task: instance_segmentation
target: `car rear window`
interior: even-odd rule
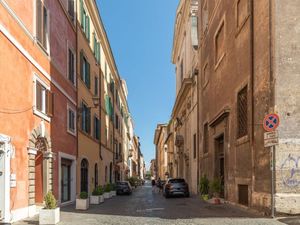
[[[185,183],[185,180],[183,179],[173,179],[168,182],[172,183]]]

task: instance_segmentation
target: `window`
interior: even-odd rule
[[[68,108],[67,112],[68,111],[67,119],[68,123],[68,131],[74,135],[76,134],[76,114],[75,110],[69,107]]]
[[[116,119],[115,124],[117,131],[119,128],[119,118],[117,114],[115,116]]]
[[[183,75],[184,71],[183,64],[183,59],[180,64],[180,82],[184,81],[183,80]]]
[[[35,85],[35,109],[39,112],[45,115],[50,117],[53,116],[53,93],[44,85],[40,81],[36,80]]]
[[[223,57],[224,55],[224,47],[225,37],[225,29],[224,20],[220,25],[217,32],[215,36],[215,65],[217,66]]]
[[[85,8],[84,7],[83,0],[80,0],[80,6],[81,22],[81,26],[85,34],[85,35],[89,42],[90,40],[90,19],[87,13]]]
[[[68,11],[70,18],[72,21],[73,22],[75,22],[75,9],[74,5],[75,7],[74,0],[68,0]]]
[[[81,123],[82,127],[82,130],[87,133],[90,133],[90,116],[91,118],[90,108],[88,108],[88,106],[82,102],[82,109],[81,107],[82,113],[82,119]]]
[[[236,20],[237,26],[238,28],[242,27],[247,18],[249,14],[249,4],[248,0],[238,0],[236,4]]]
[[[207,86],[205,85],[207,85],[209,80],[208,63],[206,63],[203,70],[203,81],[202,82],[203,88]]]
[[[81,69],[80,69],[81,71],[80,76],[81,74],[81,79],[90,90],[90,65],[84,55],[82,51],[80,53],[80,65]]]
[[[208,126],[207,122],[204,126],[204,153],[208,153],[209,151],[209,135],[208,130]]]
[[[100,44],[97,40],[96,34],[94,32],[94,41],[93,45],[94,49],[94,55],[98,64],[100,64]]]
[[[37,9],[36,10],[36,23],[37,21],[36,27],[37,39],[39,44],[46,50],[50,49],[49,48],[49,18],[48,11],[45,6],[41,0],[37,0],[36,5]]]
[[[75,85],[75,76],[76,78],[75,73],[75,56],[74,52],[70,49],[68,49],[68,79],[73,83],[71,84]]]
[[[196,158],[197,154],[197,136],[195,133],[193,136],[193,154],[194,160]]]
[[[98,185],[98,166],[96,162],[94,170],[95,181],[94,186],[96,188]]]
[[[208,12],[207,1],[206,1],[203,6],[202,11],[202,21],[203,33],[206,33],[208,28]]]
[[[95,76],[94,79],[94,95],[97,96],[99,95],[99,80],[97,76]]]
[[[237,125],[238,123],[237,132],[237,138],[240,138],[247,135],[248,133],[248,127],[247,120],[248,122],[247,109],[248,109],[247,104],[247,86],[246,86],[238,93],[237,106]]]
[[[100,122],[99,120],[95,115],[94,120],[94,138],[98,140],[100,139]]]

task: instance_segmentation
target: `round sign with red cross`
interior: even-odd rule
[[[276,130],[276,129],[279,125],[279,116],[276,114],[269,114],[267,115],[266,115],[263,122],[263,126],[265,130],[270,132]]]

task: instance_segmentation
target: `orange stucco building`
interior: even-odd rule
[[[57,1],[47,0],[30,0],[26,1],[4,0],[0,2],[0,112],[0,217],[0,221],[11,222],[34,215],[43,201],[43,196],[49,191],[53,191],[60,204],[71,202],[75,200],[76,189],[76,166],[77,144],[76,117],[77,108],[76,69],[76,26],[74,1],[62,0]]]

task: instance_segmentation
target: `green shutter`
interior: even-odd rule
[[[90,19],[87,15],[87,23],[86,36],[89,42],[90,40]]]
[[[84,18],[85,20],[84,16],[83,7],[83,0],[80,0],[80,10],[81,24],[82,29],[84,24]]]
[[[97,42],[95,33],[93,33],[93,47],[94,55],[96,58],[97,52]]]
[[[80,77],[82,81],[83,79],[83,53],[81,50],[80,55]]]
[[[87,112],[87,133],[90,133],[91,129],[91,109],[89,108]]]
[[[109,115],[110,108],[109,103],[109,98],[107,94],[105,97],[105,104],[106,114]]]

